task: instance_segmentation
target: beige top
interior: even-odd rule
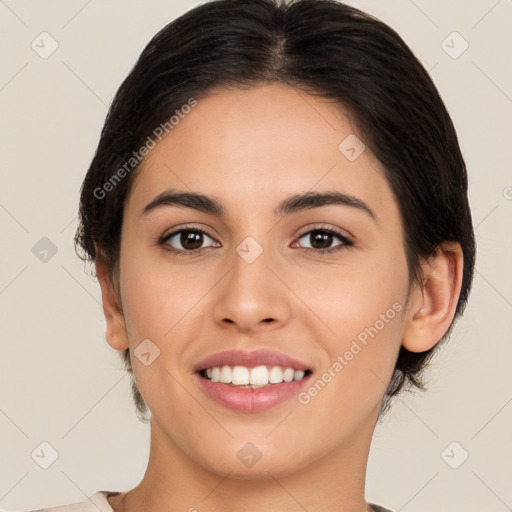
[[[82,502],[73,504],[38,510],[32,512],[99,512],[97,511],[106,512],[114,512],[107,500],[107,497],[116,494],[115,492],[101,491]],[[369,503],[370,506],[374,512],[393,512],[388,509]]]
[[[99,512],[97,511],[106,512],[114,512],[107,499],[106,497],[116,493],[112,492],[101,491],[81,502],[67,505],[63,505],[34,511],[35,512]]]

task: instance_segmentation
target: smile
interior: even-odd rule
[[[312,372],[309,370],[297,370],[291,367],[273,366],[266,366],[262,365],[250,368],[243,366],[234,366],[224,365],[211,367],[204,370],[200,373],[202,377],[211,381],[239,387],[252,388],[254,389],[276,384],[280,384],[284,382],[300,381],[308,374]]]

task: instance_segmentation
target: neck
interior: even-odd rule
[[[229,469],[222,475],[198,464],[170,439],[152,417],[150,457],[145,475],[139,485],[133,490],[109,500],[116,512],[134,512],[145,509],[157,512],[169,512],[179,510],[190,512],[215,512],[266,511],[295,512],[302,509],[311,512],[367,512],[369,508],[364,497],[366,468],[371,440],[377,417],[375,413],[358,431],[355,435],[336,450],[332,450],[298,470],[293,467],[275,472],[261,471],[252,479],[233,478]]]

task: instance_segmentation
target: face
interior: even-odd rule
[[[244,90],[216,89],[203,98],[150,153],[137,173],[124,210],[119,277],[123,319],[137,384],[152,414],[152,431],[165,451],[183,453],[188,460],[210,471],[242,478],[264,477],[267,471],[278,477],[314,464],[338,460],[361,447],[369,439],[402,342],[409,285],[400,214],[379,162],[356,141],[363,138],[340,106],[284,86],[267,85]],[[180,193],[205,195],[210,201],[184,201]],[[263,387],[241,387],[248,376]],[[235,380],[237,385],[207,380],[208,374],[215,380]],[[251,466],[251,456],[261,459]],[[269,378],[278,382],[262,385]]]

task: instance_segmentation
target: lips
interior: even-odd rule
[[[312,371],[309,365],[297,359],[282,353],[266,349],[250,351],[233,350],[218,353],[207,357],[194,366],[196,382],[205,395],[224,407],[246,413],[256,413],[270,409],[293,398],[305,387],[312,377]],[[248,377],[252,382],[255,377],[255,372],[257,383],[246,385]],[[227,381],[220,383],[216,375],[220,372],[220,379]],[[245,376],[235,375],[238,371]],[[282,373],[283,368],[287,369]]]

